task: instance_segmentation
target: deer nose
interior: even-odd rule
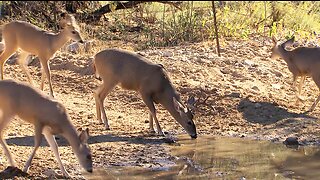
[[[196,139],[197,138],[197,134],[193,135],[191,135],[191,137],[192,139]]]
[[[87,170],[88,172],[92,173],[93,171],[94,170],[91,169]]]

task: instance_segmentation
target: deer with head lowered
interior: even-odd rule
[[[193,121],[193,115],[190,109],[182,103],[180,97],[170,80],[162,65],[152,63],[142,56],[123,50],[111,49],[107,49],[97,53],[94,58],[93,63],[97,76],[103,80],[103,84],[99,87],[97,89],[94,95],[96,103],[96,107],[97,117],[100,123],[104,122],[106,129],[110,129],[104,108],[103,102],[108,93],[118,84],[125,89],[137,91],[141,96],[143,101],[150,110],[149,117],[149,128],[152,133],[154,133],[153,120],[155,121],[158,134],[164,135],[159,124],[156,114],[154,103],[160,103],[186,131],[192,138],[197,138],[196,127]],[[190,106],[194,102],[189,101],[188,100]]]
[[[30,74],[27,69],[25,61],[28,55],[32,54],[38,56],[41,64],[42,69],[42,73],[40,89],[43,90],[44,83],[46,74],[49,86],[50,94],[53,98],[53,92],[50,72],[49,61],[62,46],[71,39],[83,43],[79,28],[76,23],[74,19],[68,16],[69,18],[64,18],[65,14],[63,14],[63,23],[62,29],[59,33],[55,34],[45,31],[34,25],[24,21],[13,21],[4,25],[2,28],[2,36],[5,44],[5,48],[0,57],[0,80],[5,79],[3,78],[4,70],[4,65],[8,58],[15,52],[20,48],[21,52],[18,61],[17,61],[20,66],[27,76],[29,82],[33,84]]]
[[[10,166],[16,167],[15,163],[4,139],[3,138],[3,130],[5,129],[12,119],[16,115],[27,122],[33,124],[35,128],[34,144],[34,148],[22,171],[27,172],[31,164],[33,158],[41,142],[42,134],[44,135],[54,154],[58,162],[60,168],[63,174],[68,177],[69,175],[62,164],[58,150],[58,146],[54,136],[58,134],[65,138],[71,146],[73,151],[78,159],[81,166],[88,172],[92,172],[92,158],[90,149],[87,143],[89,136],[89,129],[81,130],[79,134],[71,122],[68,114],[64,106],[60,103],[27,84],[10,80],[1,80],[0,85],[0,143],[9,162]]]
[[[281,58],[287,63],[289,71],[293,74],[293,87],[296,88],[297,77],[301,77],[300,82],[298,88],[298,93],[296,93],[297,100],[296,104],[300,101],[304,101],[301,97],[301,90],[303,85],[305,81],[306,76],[310,76],[316,84],[320,90],[320,48],[314,47],[299,47],[294,49],[290,51],[286,50],[286,46],[291,45],[294,41],[294,37],[284,42],[285,43],[278,44],[276,38],[272,36],[273,44],[274,44],[271,50],[271,59]],[[314,102],[308,111],[313,111],[320,99],[320,94]]]

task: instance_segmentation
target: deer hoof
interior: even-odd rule
[[[154,129],[150,129],[149,131],[151,134],[155,134],[156,133]]]
[[[160,136],[164,136],[166,135],[162,132],[158,132],[158,135]]]

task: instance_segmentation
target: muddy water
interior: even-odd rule
[[[264,141],[256,141],[237,138],[231,138],[200,136],[197,140],[192,140],[186,136],[180,136],[177,141],[178,146],[170,146],[171,154],[176,157],[170,160],[163,160],[168,162],[168,166],[158,169],[151,169],[132,167],[112,167],[105,169],[96,170],[92,177],[85,177],[88,179],[149,179],[226,179],[238,179],[242,180],[257,179],[272,179],[276,180],[287,179],[320,179],[320,149],[313,147],[291,147],[289,148],[282,144],[277,144]]]

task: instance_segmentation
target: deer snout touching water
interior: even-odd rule
[[[88,129],[82,130],[78,133],[71,122],[67,112],[63,105],[47,96],[42,94],[42,92],[26,84],[10,80],[2,80],[0,83],[0,143],[9,162],[10,166],[15,166],[15,163],[4,139],[3,138],[3,130],[5,129],[12,119],[16,115],[27,122],[33,124],[35,128],[34,144],[34,148],[22,171],[27,172],[31,164],[33,158],[41,142],[42,134],[44,135],[54,154],[58,162],[60,168],[63,174],[68,177],[69,175],[62,164],[58,150],[58,146],[54,137],[54,135],[60,134],[62,136],[68,141],[80,164],[87,172],[92,172],[92,163],[91,152],[87,142],[89,135]]]
[[[301,96],[301,90],[305,80],[306,76],[311,76],[314,81],[320,90],[320,48],[312,47],[314,48],[306,47],[299,47],[289,51],[285,49],[286,46],[291,45],[294,41],[294,37],[281,44],[278,44],[276,39],[273,36],[272,39],[274,44],[271,50],[271,59],[281,58],[287,63],[289,71],[293,74],[293,86],[296,90],[296,82],[299,75],[301,78],[298,88],[298,92],[296,95],[297,99],[297,103],[302,100]],[[308,111],[313,111],[320,99],[320,93],[317,98],[314,102],[311,107]]]
[[[96,70],[96,74],[103,80],[103,84],[96,90],[95,95],[97,118],[101,124],[102,120],[108,130],[109,126],[105,111],[103,102],[108,93],[118,84],[124,89],[133,90],[140,93],[143,101],[150,110],[149,117],[149,125],[150,131],[154,133],[153,120],[155,120],[157,131],[160,135],[164,135],[159,124],[156,114],[154,103],[160,103],[186,131],[192,138],[197,138],[196,127],[193,121],[193,115],[187,106],[183,105],[177,92],[164,69],[161,65],[155,64],[141,56],[124,50],[106,49],[96,54],[94,60],[94,66]]]
[[[32,79],[27,69],[25,61],[27,57],[31,54],[38,56],[41,64],[42,69],[42,73],[40,89],[43,90],[44,83],[46,75],[48,82],[50,91],[50,95],[53,97],[53,92],[50,73],[49,60],[54,57],[55,53],[67,42],[71,39],[76,41],[83,42],[83,40],[80,34],[80,30],[74,19],[75,18],[68,18],[63,20],[63,29],[59,33],[55,34],[45,31],[36,26],[24,21],[13,21],[4,25],[2,28],[2,36],[5,44],[5,48],[0,57],[0,80],[4,79],[3,77],[4,69],[4,65],[8,58],[19,49],[21,49],[21,53],[17,62],[27,76],[29,82],[33,85]],[[71,15],[68,16],[72,17]]]

